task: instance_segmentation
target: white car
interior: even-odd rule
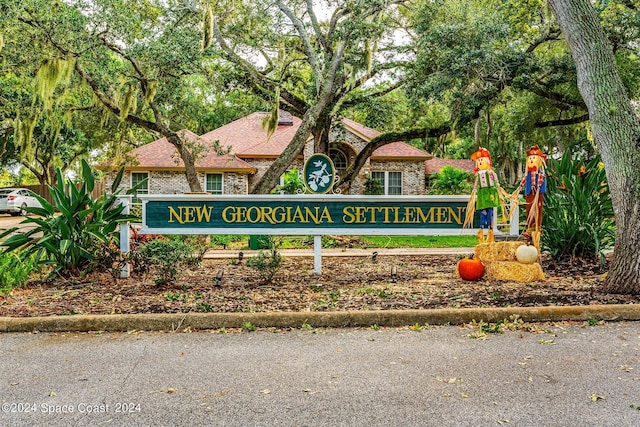
[[[0,191],[0,213],[8,213],[14,216],[19,215],[26,216],[27,214],[25,208],[28,207],[43,207],[42,206],[31,190],[20,188],[2,188]]]

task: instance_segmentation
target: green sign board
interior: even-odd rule
[[[324,194],[328,192],[332,189],[335,179],[335,169],[332,160],[324,154],[316,153],[309,157],[304,166],[303,175],[304,173],[304,181],[309,191],[316,194]]]
[[[165,234],[272,234],[276,235],[325,234],[366,235],[461,234],[469,196],[403,196],[395,197],[373,196],[317,195],[253,195],[231,196],[197,195],[140,195],[143,202],[143,232]]]

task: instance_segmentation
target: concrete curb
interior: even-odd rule
[[[226,328],[241,328],[247,321],[257,327],[286,327],[297,328],[305,324],[315,327],[364,327],[373,325],[384,326],[404,326],[418,324],[440,325],[469,323],[473,321],[496,322],[516,315],[526,322],[563,321],[585,321],[591,318],[606,321],[640,320],[640,303],[627,305],[611,305],[484,308],[358,311],[310,312],[229,313],[184,313],[162,314],[100,315],[84,315],[16,318],[8,317],[0,317],[0,332],[50,332],[127,331],[137,330],[148,331],[179,331],[189,328],[196,330]]]

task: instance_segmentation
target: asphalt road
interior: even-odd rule
[[[419,331],[407,329],[346,329],[238,332],[151,333],[3,334],[0,338],[0,381],[1,399],[0,426],[149,426],[501,426],[640,426],[640,358],[640,322],[624,322],[588,327],[579,324],[546,326],[551,332],[510,331],[503,334],[488,334],[487,339],[470,338],[473,328],[429,327]]]
[[[29,229],[35,226],[32,224],[20,224],[25,218],[21,216],[12,216],[8,214],[0,214],[0,231],[2,231],[13,227],[17,227],[23,231],[27,231]]]

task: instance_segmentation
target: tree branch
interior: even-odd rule
[[[564,94],[553,92],[545,91],[539,88],[533,87],[529,87],[525,89],[528,89],[533,93],[539,96],[559,103],[568,105],[580,108],[586,111],[586,106],[583,102],[575,101],[568,99]]]
[[[306,0],[307,10],[315,33],[318,40],[325,50],[325,51],[330,52],[330,47],[327,40],[322,32],[318,23],[317,18],[313,9],[313,0]]]
[[[544,128],[549,127],[570,125],[584,122],[589,120],[589,114],[583,114],[585,115],[575,117],[568,119],[561,119],[542,122],[536,122],[534,125],[535,128]]]
[[[75,69],[79,75],[89,86],[104,106],[111,111],[114,115],[119,116],[121,112],[120,107],[100,89],[96,81],[87,73],[82,68],[76,60]],[[160,127],[157,123],[146,120],[128,113],[126,120],[141,127],[156,132],[163,134]]]
[[[526,50],[527,53],[531,53],[539,46],[545,42],[553,40],[559,40],[561,32],[558,26],[551,28],[547,28],[547,31],[541,35],[538,39],[534,40],[530,46]]]
[[[371,140],[358,154],[351,165],[347,169],[344,175],[338,185],[341,189],[349,188],[352,182],[371,155],[377,149],[392,142],[407,141],[418,138],[433,137],[437,137],[451,132],[451,126],[447,124],[440,127],[432,129],[420,128],[415,128],[399,132],[390,132],[379,135]]]
[[[215,39],[229,61],[237,65],[243,69],[248,76],[255,92],[259,94],[271,96],[276,90],[276,83],[271,79],[258,72],[254,66],[236,53],[227,43],[224,38],[216,21],[214,19],[213,26]],[[284,88],[280,88],[280,96],[285,102],[299,111],[306,111],[309,107],[305,101]]]
[[[276,0],[276,3],[280,9],[290,20],[297,32],[303,43],[305,53],[307,57],[313,73],[316,84],[316,96],[320,91],[320,84],[319,79],[322,75],[318,63],[316,52],[314,51],[303,23],[293,12],[289,7],[280,0]]]

